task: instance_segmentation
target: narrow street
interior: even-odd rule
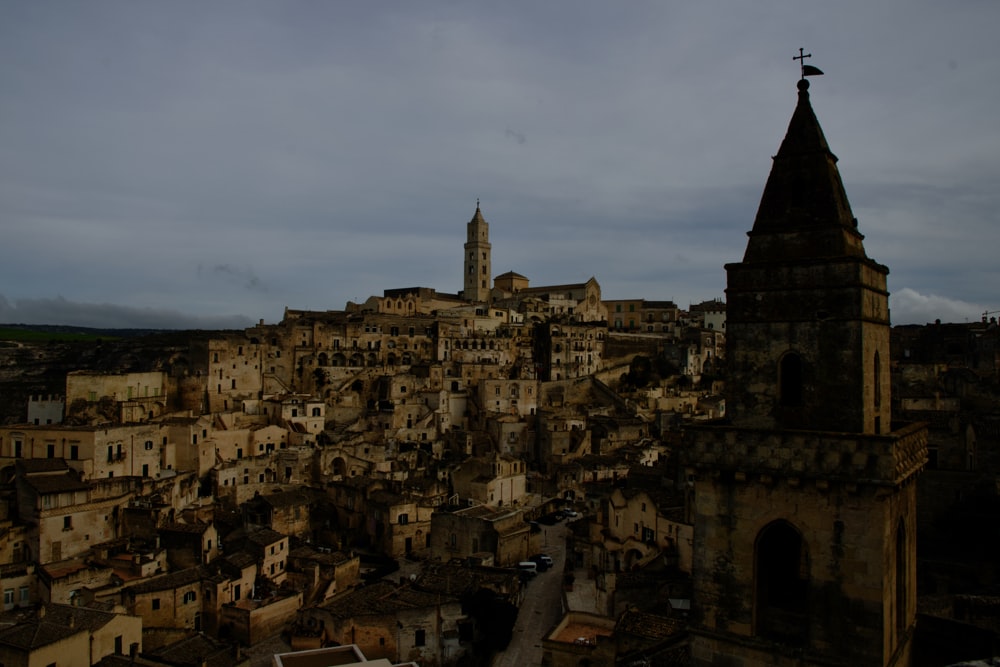
[[[533,667],[541,664],[542,652],[542,639],[561,617],[561,601],[562,579],[565,560],[565,540],[567,529],[563,522],[552,526],[542,525],[542,545],[539,552],[547,554],[554,560],[554,566],[545,572],[541,572],[527,584],[523,601],[514,627],[512,639],[506,650],[496,655],[491,667]]]

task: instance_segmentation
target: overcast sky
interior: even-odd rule
[[[674,300],[679,306],[725,296],[725,263],[740,261],[769,169],[795,106],[799,46],[826,75],[812,79],[811,101],[834,153],[870,257],[888,266],[893,323],[966,322],[1000,307],[1000,128],[1000,52],[996,47],[1000,3],[990,0],[901,0],[817,2],[401,1],[7,1],[0,7],[0,321],[123,327],[218,328],[281,320],[284,308],[335,310],[393,287],[424,286],[453,294],[462,288],[462,245],[478,197],[490,226],[494,275],[516,270],[537,286],[598,280],[606,299]]]

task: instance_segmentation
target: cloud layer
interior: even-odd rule
[[[478,198],[489,221],[496,273],[515,269],[537,285],[598,279],[607,298],[673,299],[683,306],[725,294],[724,263],[740,259],[770,164],[794,108],[797,48],[804,45],[827,75],[814,81],[811,100],[840,166],[870,256],[889,266],[894,322],[964,321],[1000,307],[995,252],[1000,243],[1000,135],[995,129],[997,55],[991,44],[1000,13],[997,3],[851,0],[791,12],[784,3],[764,2],[745,7],[649,2],[453,3],[176,2],[130,3],[96,0],[82,4],[6,3],[0,6],[0,225],[0,292],[10,300],[1,312],[28,318],[83,317],[165,316],[278,321],[284,308],[336,309],[391,287],[422,285],[453,293],[461,288],[462,243]]]

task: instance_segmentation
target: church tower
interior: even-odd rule
[[[482,215],[479,204],[477,199],[477,207],[474,215],[467,225],[467,240],[464,246],[465,253],[464,268],[464,289],[462,293],[462,298],[467,301],[478,302],[488,302],[490,297],[492,276],[491,265],[491,245],[489,241],[489,225]]]
[[[695,570],[692,606],[692,657],[696,665],[909,665],[916,610],[916,478],[926,459],[926,428],[922,425],[893,425],[890,416],[888,269],[867,257],[833,156],[811,106],[807,78],[798,82],[798,103],[772,166],[741,263],[727,264],[727,422],[689,428],[683,457],[691,488]]]

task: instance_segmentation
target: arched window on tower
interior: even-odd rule
[[[873,399],[875,408],[881,406],[881,365],[879,352],[876,350],[874,354],[873,366],[874,380],[874,394]]]
[[[807,604],[809,573],[809,564],[806,546],[799,531],[786,520],[777,520],[765,526],[758,535],[755,545],[754,612],[755,634],[768,639],[795,646],[801,646],[805,644],[808,627]]]
[[[874,432],[877,434],[881,433],[881,416],[879,412],[881,404],[881,364],[879,352],[875,350],[873,361],[873,385],[873,400],[875,416],[874,417]]]
[[[896,642],[900,641],[907,629],[907,610],[908,596],[907,583],[908,579],[907,572],[908,563],[905,524],[904,520],[900,518],[897,529],[895,551],[896,551],[895,568],[895,620]]]
[[[797,407],[803,404],[803,384],[802,359],[798,353],[790,351],[784,354],[779,363],[779,402],[782,407]]]

